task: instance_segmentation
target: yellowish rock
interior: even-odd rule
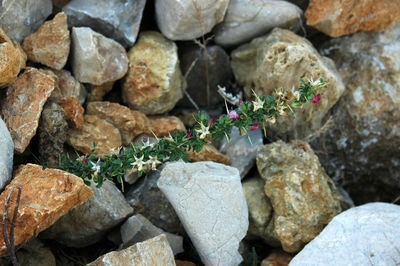
[[[201,151],[197,153],[198,152],[191,151],[187,152],[190,161],[194,162],[207,161],[211,161],[228,165],[230,164],[230,162],[229,158],[218,151],[214,146],[210,144],[205,144],[207,145],[204,145]]]
[[[151,125],[151,129],[155,134],[157,137],[161,137],[172,135],[174,131],[186,131],[186,129],[183,123],[178,117],[172,116],[152,116],[154,117],[149,117],[150,125]]]

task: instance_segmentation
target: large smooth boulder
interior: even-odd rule
[[[14,146],[13,141],[4,121],[0,118],[0,150],[2,151],[0,154],[0,190],[6,185],[11,178],[12,176],[13,160],[14,150]]]

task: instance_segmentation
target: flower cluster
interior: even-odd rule
[[[225,137],[229,139],[230,130],[235,126],[239,129],[242,135],[246,135],[248,130],[252,131],[267,123],[275,123],[277,116],[286,116],[290,113],[294,115],[294,109],[300,108],[306,103],[311,102],[317,105],[321,100],[321,95],[316,93],[327,86],[327,82],[321,78],[315,81],[311,80],[307,82],[301,79],[301,84],[297,91],[294,87],[288,91],[277,89],[273,95],[267,97],[254,94],[254,99],[250,101],[238,100],[235,109],[227,110],[227,114],[223,114],[218,119],[210,118],[205,112],[201,112],[194,118],[197,122],[192,130],[184,131],[176,131],[167,138],[158,139],[153,143],[148,139],[139,146],[131,143],[130,147],[116,149],[113,155],[107,156],[102,160],[98,159],[94,154],[96,147],[94,142],[94,149],[90,155],[81,156],[74,160],[67,157],[63,157],[59,168],[82,177],[87,184],[91,178],[100,187],[105,179],[115,180],[119,183],[123,184],[122,178],[127,171],[136,172],[139,176],[151,170],[155,170],[157,166],[168,160],[172,161],[183,160],[188,162],[187,151],[199,152],[205,144],[209,143],[213,139],[220,140]]]

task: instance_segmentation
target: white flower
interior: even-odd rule
[[[156,144],[154,143],[150,143],[150,139],[148,138],[147,137],[147,141],[142,143],[141,149],[143,149],[147,147],[153,148],[152,147]]]
[[[95,163],[94,164],[91,160],[90,163],[92,166],[92,170],[95,172],[99,172],[101,168],[101,161],[99,158],[98,161]]]
[[[157,156],[151,157],[153,156],[149,156],[150,159],[146,162],[146,164],[151,165],[151,169],[153,170],[157,170],[156,169],[157,164],[161,164],[161,163],[157,158]]]
[[[311,77],[311,79],[309,81],[312,86],[318,86],[320,84],[320,80],[318,79],[314,81]]]
[[[297,89],[296,91],[294,85],[291,90],[291,91],[293,94],[293,95],[296,99],[297,100],[299,101],[300,97],[300,93]]]
[[[200,122],[201,128],[202,129],[196,129],[196,133],[197,132],[201,134],[200,137],[200,139],[202,139],[206,138],[208,134],[210,134],[208,125],[207,127],[205,126],[201,123]]]
[[[260,101],[262,100],[257,96],[256,97],[257,101],[252,101],[254,107],[253,111],[255,112],[259,109],[262,109],[264,105],[264,101]]]
[[[130,164],[138,169],[138,171],[142,171],[144,166],[146,165],[146,162],[143,161],[144,155],[143,155],[139,158],[138,158],[135,156],[134,155],[135,160],[136,161]]]

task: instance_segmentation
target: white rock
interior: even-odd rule
[[[302,10],[295,5],[285,1],[267,0],[230,0],[228,8],[223,22],[216,27],[214,31],[215,35],[215,42],[222,46],[231,46],[240,44],[249,41],[254,38],[264,34],[276,27],[285,28],[296,31],[300,28],[302,21],[301,22]]]
[[[163,35],[172,40],[189,40],[197,38],[211,31],[216,24],[222,21],[226,12],[228,6],[229,0],[193,0],[195,1],[187,0],[156,0],[155,5],[156,17],[157,23]]]
[[[290,263],[291,266],[302,265],[397,265],[400,261],[400,206],[392,204],[375,202],[349,209],[335,217],[322,232],[301,251]]]
[[[205,265],[221,265],[225,266],[234,265],[238,265],[242,259],[238,251],[239,242],[244,238],[248,228],[248,211],[246,202],[240,180],[239,172],[235,168],[212,162],[204,162],[190,163],[177,162],[166,165],[162,172],[157,184],[160,189],[166,196],[173,206]]]
[[[0,117],[0,152],[1,150],[0,157],[0,190],[6,185],[11,178],[12,176],[13,160],[14,150],[14,146],[13,141],[9,132],[6,125],[2,119]]]

